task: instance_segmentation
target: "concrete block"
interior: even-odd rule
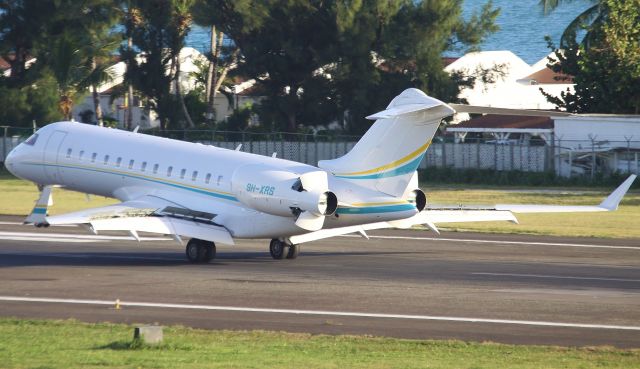
[[[134,334],[134,339],[137,339],[146,344],[152,345],[161,343],[163,339],[163,326],[139,326],[135,327]]]

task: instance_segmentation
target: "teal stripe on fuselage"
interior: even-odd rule
[[[413,160],[399,167],[389,171],[367,175],[359,175],[354,176],[344,175],[335,175],[339,178],[350,179],[374,179],[392,177],[402,175],[409,173],[413,173],[418,167],[420,163],[424,156],[424,153],[419,156]]]
[[[416,207],[412,204],[398,204],[400,205],[382,206],[360,207],[341,207],[337,209],[336,213],[340,215],[343,214],[368,214],[381,213],[398,212],[416,210]]]
[[[131,178],[157,183],[194,192],[210,196],[221,198],[227,200],[239,202],[236,197],[232,196],[190,187],[178,184],[167,182],[160,180],[138,176],[130,174],[122,173],[118,173],[106,170],[98,169],[85,168],[65,165],[53,164],[31,163],[24,163],[31,165],[38,165],[54,167],[60,167],[64,168],[82,170],[128,177]]]

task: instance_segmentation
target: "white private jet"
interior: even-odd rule
[[[236,238],[270,238],[270,254],[274,259],[297,258],[300,243],[356,232],[367,238],[366,230],[386,228],[406,228],[422,223],[437,233],[436,224],[452,222],[499,221],[518,222],[512,213],[537,212],[587,212],[616,210],[620,201],[635,179],[634,174],[600,204],[592,206],[504,205],[483,209],[441,208],[427,207],[426,195],[419,189],[416,171],[442,119],[459,111],[477,112],[475,108],[443,103],[416,89],[409,89],[393,99],[387,109],[366,118],[376,121],[350,152],[337,159],[320,161],[317,167],[281,159],[125,131],[69,122],[48,124],[13,150],[6,159],[6,166],[15,176],[35,182],[42,190],[39,200],[25,222],[41,226],[71,224],[83,225],[93,232],[119,230],[128,232],[137,240],[139,231],[170,235],[182,245],[182,237],[190,238],[186,246],[186,256],[192,262],[207,262],[215,257],[215,244],[233,245]],[[48,217],[47,208],[51,201],[52,185],[77,191],[120,199],[119,204]],[[512,110],[489,108],[490,112],[514,114]],[[540,112],[530,111],[523,114],[540,115]]]

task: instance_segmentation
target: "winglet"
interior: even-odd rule
[[[605,208],[609,211],[617,210],[619,204],[622,199],[629,189],[633,183],[637,176],[632,174],[618,187],[605,199],[600,203],[599,207]]]

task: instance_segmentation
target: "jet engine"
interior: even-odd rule
[[[407,197],[407,201],[414,204],[419,212],[423,210],[426,206],[427,202],[427,199],[425,194],[422,190],[418,189],[416,189],[410,193],[408,199]]]
[[[328,189],[328,182],[327,173],[323,171],[316,171],[299,174],[282,169],[272,167],[262,164],[250,164],[237,168],[234,172],[231,179],[231,185],[232,191],[240,202],[256,210],[273,215],[295,217],[297,225],[304,229],[314,231],[322,228],[325,216],[331,215],[336,211],[338,202],[336,195]]]

